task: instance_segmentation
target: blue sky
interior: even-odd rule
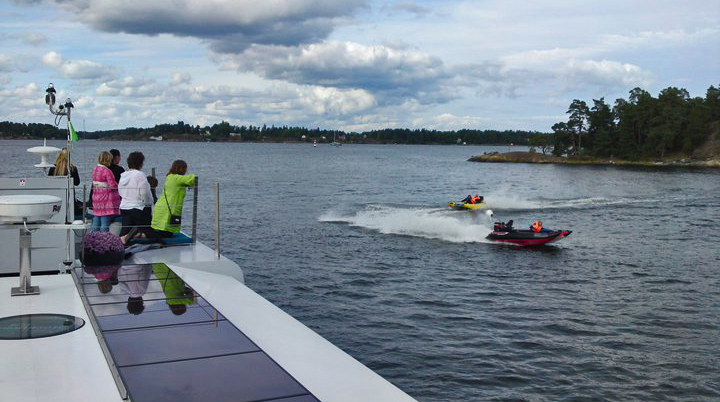
[[[710,85],[720,86],[720,4],[717,0],[671,1],[665,0],[643,1],[514,0],[472,1],[272,0],[261,2],[246,0],[0,0],[0,120],[49,123],[53,121],[42,100],[47,83],[53,82],[63,98],[70,96],[76,107],[74,115],[75,127],[92,131],[181,121],[207,126],[224,120],[237,125],[294,125],[356,131],[393,127],[440,129],[515,129],[549,131],[553,123],[566,120],[565,111],[574,98],[590,101],[603,97],[611,104],[638,86],[654,94],[669,86],[685,87],[693,97],[703,96]]]

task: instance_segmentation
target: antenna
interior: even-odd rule
[[[72,183],[71,160],[71,143],[72,139],[71,130],[71,111],[74,106],[70,98],[67,98],[64,104],[55,109],[56,95],[55,97],[56,91],[53,83],[49,83],[46,92],[45,101],[48,106],[51,113],[56,116],[56,127],[63,115],[67,117],[67,153],[68,157],[67,168],[67,174],[68,180],[66,198],[69,212],[66,216],[66,223],[68,223],[72,220],[74,220],[74,191],[72,191],[73,181]],[[72,214],[72,219],[68,218],[68,214]]]

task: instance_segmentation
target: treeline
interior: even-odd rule
[[[5,121],[0,123],[0,138],[38,138],[59,139],[63,139],[67,138],[67,130],[58,128],[50,124],[28,123],[30,124]]]
[[[287,126],[236,126],[224,121],[210,126],[191,125],[179,120],[176,124],[160,124],[150,128],[138,128],[132,127],[121,129],[79,133],[80,139],[135,140],[147,140],[160,137],[164,140],[193,141],[292,142],[306,141],[329,142],[335,140],[345,143],[370,144],[374,143],[381,144],[395,143],[400,144],[507,144],[528,145],[531,137],[540,133],[536,132],[509,130],[505,131],[489,130],[472,130],[442,131],[422,129],[388,129],[368,131],[361,133]],[[0,126],[0,138],[66,138],[67,132],[46,124],[29,124],[2,122]],[[44,130],[30,130],[29,126],[42,126]]]
[[[612,157],[625,159],[660,158],[667,156],[689,156],[709,140],[712,134],[711,124],[720,120],[720,89],[710,85],[704,98],[700,97],[690,98],[688,90],[671,87],[662,90],[656,98],[641,88],[636,88],[630,91],[628,100],[618,98],[612,107],[605,102],[604,98],[592,100],[592,107],[581,100],[574,100],[566,111],[569,116],[567,122],[559,122],[552,126],[553,135],[545,138],[532,138],[532,144],[537,146],[552,145],[554,155],[583,155],[599,157]]]
[[[330,142],[334,139],[346,143],[367,143],[434,144],[520,144],[527,145],[531,136],[538,132],[518,131],[474,130],[444,131],[421,129],[388,129],[368,131],[361,133],[291,126],[259,126],[247,125],[236,126],[224,121],[210,126],[193,126],[180,121],[175,124],[161,124],[149,129],[128,128],[120,130],[102,131],[87,134],[84,138],[111,138],[131,140],[142,140],[161,136],[165,139],[219,141],[241,141],[256,142],[260,141],[277,142],[288,142],[307,141]]]

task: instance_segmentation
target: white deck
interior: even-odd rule
[[[98,401],[122,401],[74,283],[71,275],[33,276],[31,284],[40,286],[40,295],[11,297],[9,288],[18,286],[18,277],[0,278],[0,317],[37,313],[53,313],[70,315],[82,318],[86,323],[82,328],[66,334],[45,338],[25,340],[0,340],[0,355],[2,359],[0,366],[0,399],[4,401],[55,401],[59,402]]]

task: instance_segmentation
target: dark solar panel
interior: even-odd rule
[[[75,275],[89,305],[106,344],[130,397],[134,402],[231,401],[318,402],[317,399],[205,300],[198,295],[164,264],[142,264],[121,267],[117,269],[93,270],[76,269]]]

